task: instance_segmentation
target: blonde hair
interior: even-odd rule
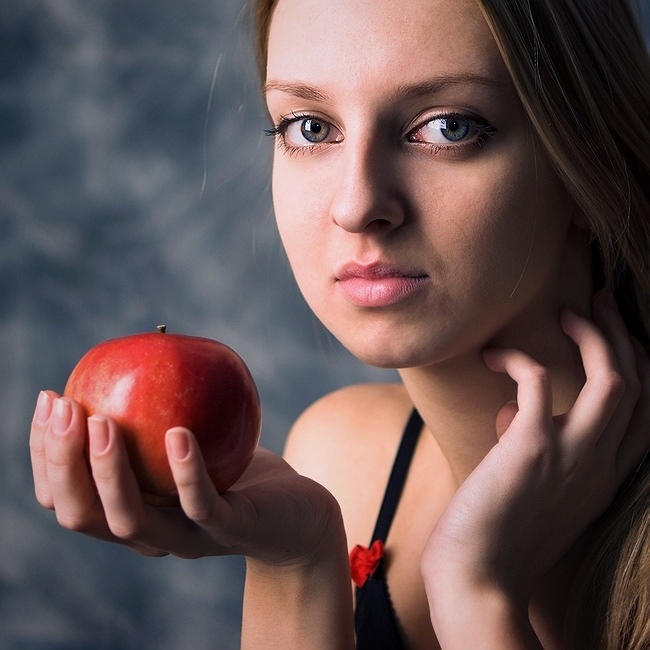
[[[646,48],[629,5],[623,0],[477,0],[491,29],[533,127],[587,223],[593,239],[596,282],[611,287],[631,332],[648,347],[649,330],[650,278],[648,271],[650,228],[650,70]],[[646,462],[594,527],[594,534],[572,587],[565,623],[568,647],[640,650],[650,648],[650,474]]]
[[[647,650],[650,646],[650,514],[648,503],[650,483],[646,463],[620,492],[596,527],[596,531],[575,578],[565,619],[565,636],[570,647],[578,649],[629,650]]]
[[[575,202],[593,240],[595,284],[611,288],[631,333],[648,348],[650,337],[650,275],[647,270],[650,246],[650,70],[645,45],[631,8],[624,0],[476,0],[490,27],[536,135]],[[650,648],[650,517],[648,510],[650,475],[646,462],[594,526],[594,535],[575,580],[566,617],[568,647],[639,650]],[[257,0],[254,5],[257,59],[261,78],[265,80],[269,28],[276,0]]]

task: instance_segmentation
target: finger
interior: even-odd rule
[[[518,411],[514,417],[518,420],[524,418],[535,426],[531,427],[530,431],[536,431],[543,427],[549,427],[552,423],[552,392],[549,372],[529,356],[519,350],[513,349],[486,349],[483,355],[486,363],[490,369],[496,372],[506,372],[517,384],[517,405]]]
[[[645,454],[650,451],[650,358],[641,344],[637,341],[633,341],[633,346],[641,388],[634,412],[630,420],[627,430],[619,448],[616,463],[617,474],[621,479],[630,475],[640,464]]]
[[[625,391],[621,401],[629,410],[633,410],[641,391],[641,386],[636,352],[626,325],[617,307],[615,299],[609,294],[601,292],[595,301],[594,310],[595,321],[604,334],[615,355],[619,369],[625,382]],[[620,404],[617,410],[621,410]]]
[[[59,396],[52,391],[41,391],[38,398],[31,426],[29,444],[36,500],[46,508],[53,509],[53,503],[47,478],[45,451],[45,435],[47,431],[54,401]]]
[[[112,539],[143,554],[160,556],[170,554],[186,557],[187,535],[192,534],[193,548],[199,549],[194,557],[204,552],[196,536],[195,528],[178,507],[160,507],[148,504],[144,499],[131,465],[124,441],[114,420],[103,416],[92,416],[88,421],[91,467],[108,530]]]
[[[52,412],[45,437],[46,472],[53,505],[58,521],[63,527],[82,532],[89,532],[96,524],[101,512],[87,461],[85,456],[86,436],[86,426],[85,415],[80,405],[76,402],[67,398],[59,398],[54,400]]]
[[[88,419],[88,425],[90,460],[94,482],[103,507],[104,515],[109,530],[115,537],[124,542],[141,543],[143,524],[147,517],[143,498],[129,461],[125,445],[114,420],[101,415],[94,415]]]
[[[169,462],[178,491],[181,506],[186,515],[201,528],[208,530],[219,538],[221,531],[215,530],[215,523],[224,521],[228,513],[228,508],[225,502],[217,492],[207,472],[200,449],[192,432],[182,427],[174,427],[166,433],[165,441]]]
[[[625,382],[612,349],[600,331],[592,322],[565,307],[561,314],[561,323],[565,332],[578,345],[580,352],[586,377],[586,381],[573,406],[564,418],[566,428],[573,433],[575,438],[596,443],[616,411],[625,389]],[[626,422],[631,415],[631,409],[620,410],[618,424],[624,432]]]
[[[114,420],[101,415],[95,415],[88,418],[89,457],[98,497],[102,507],[101,528],[94,531],[94,535],[106,540],[119,543],[143,555],[161,557],[170,554],[166,550],[142,543],[138,540],[139,530],[132,524],[124,524],[128,520],[144,521],[146,519],[142,496],[128,462],[128,456]],[[137,516],[133,517],[132,511],[136,512]],[[123,514],[128,511],[129,517]],[[126,487],[120,483],[126,483]]]
[[[56,393],[48,391],[47,396],[52,400],[50,416],[44,424],[43,419],[48,401],[41,397],[42,402],[37,408],[32,444],[34,449],[35,465],[34,473],[38,475],[38,480],[43,500],[48,500],[51,508],[55,510],[58,522],[65,528],[85,533],[97,538],[114,542],[119,541],[111,534],[104,516],[102,506],[97,494],[86,456],[86,432],[85,413],[78,403],[67,398],[59,398]],[[126,543],[128,547],[141,554],[158,556],[166,553],[136,544]]]

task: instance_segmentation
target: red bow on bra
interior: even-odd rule
[[[351,551],[349,557],[352,581],[359,587],[363,587],[367,580],[375,571],[384,555],[384,545],[381,540],[377,540],[368,548],[361,545],[356,545]]]

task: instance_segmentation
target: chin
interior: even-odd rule
[[[432,350],[422,350],[421,343],[410,343],[402,337],[396,335],[389,340],[373,341],[369,338],[362,342],[356,340],[352,342],[340,341],[349,352],[366,365],[387,370],[395,370],[426,365],[432,362]]]
[[[481,352],[487,344],[487,338],[482,331],[483,336],[453,327],[439,327],[436,332],[433,327],[400,328],[398,327],[376,330],[358,327],[354,336],[337,337],[344,347],[357,358],[367,365],[383,369],[400,370],[442,364],[454,359],[480,358]]]
[[[455,319],[449,319],[439,315],[418,314],[416,319],[409,313],[372,313],[347,319],[333,319],[332,310],[320,315],[314,312],[331,334],[354,356],[367,365],[381,369],[396,370],[432,365],[459,356],[472,355],[483,346],[492,330],[486,327],[480,329],[464,327]]]

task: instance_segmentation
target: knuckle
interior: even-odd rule
[[[192,473],[175,477],[176,484],[181,501],[183,509],[187,517],[198,525],[204,527],[214,522],[218,509],[214,499],[209,493],[213,486],[208,486],[202,478]]]
[[[48,477],[52,477],[57,478],[66,474],[68,469],[68,464],[62,459],[52,454],[47,456],[46,463],[46,472]]]
[[[544,367],[537,364],[532,364],[526,371],[526,379],[532,384],[540,389],[545,389],[551,386],[550,372]]]
[[[135,519],[121,517],[116,519],[107,519],[109,529],[114,536],[121,540],[128,542],[137,542],[142,539],[143,531],[143,527],[139,520]]]
[[[522,460],[526,465],[528,469],[528,473],[539,475],[545,472],[555,455],[555,450],[552,444],[547,440],[545,436],[535,436],[526,442],[525,449],[520,451]]]
[[[59,509],[55,509],[57,521],[61,527],[74,532],[83,533],[88,533],[92,528],[91,523],[83,512],[73,512]]]
[[[42,435],[37,435],[38,432],[33,428],[29,440],[29,448],[32,456],[40,455],[44,455],[45,448]]]
[[[119,475],[112,464],[106,462],[102,462],[104,459],[99,460],[91,459],[91,469],[93,478],[98,488],[103,488],[103,490],[112,489],[119,487]]]
[[[189,512],[186,512],[187,516],[195,523],[202,527],[205,527],[214,522],[216,513],[214,508],[208,505],[202,505],[198,506],[194,506]]]
[[[610,370],[603,373],[599,379],[599,381],[605,393],[615,400],[621,398],[626,389],[627,382],[620,372],[616,370]]]
[[[35,493],[35,497],[38,503],[43,507],[50,510],[54,510],[54,503],[51,495],[47,492],[43,490],[36,486]]]
[[[213,503],[206,503],[202,501],[200,502],[196,502],[184,508],[186,515],[199,526],[204,527],[214,522],[216,515],[216,509]]]

